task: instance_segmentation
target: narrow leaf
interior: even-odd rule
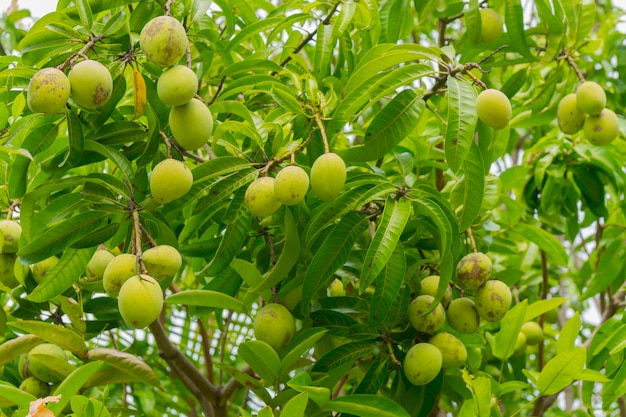
[[[43,340],[38,336],[27,334],[6,341],[0,345],[0,366],[10,362],[15,359],[21,354],[27,352],[35,346],[43,342]]]
[[[410,417],[410,414],[398,403],[388,398],[382,396],[370,394],[354,394],[347,395],[331,400],[324,405],[324,410],[357,415],[361,417]]]
[[[263,341],[253,340],[247,341],[239,345],[238,354],[245,362],[249,364],[256,373],[268,383],[272,385],[277,383],[278,372],[280,369],[280,360],[277,354],[271,346]]]
[[[545,230],[530,224],[518,223],[515,227],[514,231],[520,234],[525,238],[536,245],[545,252],[547,257],[550,262],[557,266],[567,266],[568,262],[568,257],[564,246],[556,237]]]
[[[398,200],[389,195],[385,204],[385,207],[374,236],[363,262],[363,266],[360,278],[360,292],[364,291],[380,273],[388,262],[400,239],[400,236],[404,229],[408,221],[411,211],[411,205],[409,201],[404,199]]]
[[[470,145],[469,153],[463,164],[464,172],[464,182],[463,205],[459,222],[459,230],[465,230],[472,225],[476,217],[480,214],[480,210],[482,205],[485,188],[485,174],[483,166],[483,160],[477,145],[472,141]]]
[[[85,384],[102,366],[102,362],[98,361],[94,361],[86,364],[76,369],[70,374],[59,384],[51,395],[61,395],[61,400],[57,403],[50,403],[47,407],[56,415],[60,415],[62,411],[70,402],[72,397],[80,391]]]
[[[308,403],[308,399],[309,395],[308,392],[302,392],[292,398],[287,402],[283,408],[281,415],[292,417],[305,417],[305,411]]]
[[[310,263],[304,278],[303,288],[302,305],[306,307],[310,302],[318,291],[326,285],[334,273],[345,263],[352,248],[358,237],[367,227],[369,220],[367,216],[363,213],[357,212],[350,212],[343,217],[326,238]]]
[[[563,353],[573,348],[574,348],[576,340],[579,337],[581,324],[580,314],[577,310],[574,315],[567,321],[561,330],[558,335],[557,342],[557,354]]]
[[[401,289],[404,278],[406,267],[406,258],[402,245],[397,245],[375,282],[375,289],[370,308],[369,321],[371,324],[384,322],[384,321],[398,296]]]
[[[371,353],[375,346],[379,346],[380,342],[375,340],[367,340],[365,341],[361,341],[345,343],[333,349],[320,358],[313,367],[313,372],[327,372],[338,367],[346,364],[355,362],[358,359]]]
[[[161,386],[160,380],[151,367],[139,358],[129,353],[107,348],[97,348],[87,351],[87,357],[92,360],[98,360],[120,370],[138,376],[140,381],[157,387]]]
[[[544,368],[539,375],[537,382],[537,388],[542,396],[546,396],[556,394],[568,386],[579,376],[583,369],[586,361],[586,349],[583,347],[577,347],[564,352],[557,355],[547,362]]]
[[[221,309],[226,309],[238,311],[243,311],[244,307],[241,301],[221,292],[210,290],[188,290],[169,295],[165,300],[165,303],[170,304],[176,304],[192,306],[211,307]]]
[[[75,2],[79,17],[84,28],[88,30],[92,29],[93,21],[93,17],[91,8],[88,0],[76,0]]]
[[[315,344],[319,340],[326,334],[328,330],[320,327],[313,327],[299,332],[289,344],[285,350],[284,356],[281,363],[281,372],[288,372],[291,366],[297,362],[303,354],[311,349]]]
[[[501,321],[501,327],[499,332],[495,335],[492,347],[494,356],[501,359],[508,359],[514,352],[518,335],[524,322],[524,319],[527,307],[527,300],[523,300],[508,311]]]
[[[146,96],[147,92],[146,88],[146,84],[142,74],[134,68],[132,70],[133,87],[134,107],[134,120],[140,117],[144,114],[147,102],[147,98]]]
[[[54,325],[46,322],[24,320],[10,323],[10,326],[39,337],[44,340],[50,343],[54,344],[82,356],[86,350],[86,346],[82,337],[74,331],[58,325]]]
[[[455,173],[462,167],[464,162],[470,151],[470,148],[474,140],[474,133],[477,117],[474,103],[476,99],[476,92],[471,83],[464,81],[460,81],[453,77],[448,77],[448,110],[447,125],[444,146],[447,164]]]

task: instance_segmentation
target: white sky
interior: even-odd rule
[[[18,0],[18,4],[21,9],[29,9],[31,12],[33,17],[40,17],[52,11],[56,10],[57,0]],[[4,11],[8,6],[10,4],[10,0],[0,0],[0,9]]]

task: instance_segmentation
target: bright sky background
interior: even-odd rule
[[[40,17],[52,11],[56,10],[57,0],[18,0],[18,5],[23,9],[29,9],[31,12],[33,17]],[[0,0],[0,9],[5,10],[8,6],[10,4],[10,0]]]

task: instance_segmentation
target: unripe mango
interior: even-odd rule
[[[106,268],[108,265],[115,257],[110,251],[106,250],[96,250],[92,256],[92,257],[86,266],[86,273],[87,281],[96,281],[102,279]]]
[[[275,213],[281,206],[281,204],[275,196],[275,178],[265,176],[258,178],[251,183],[246,190],[244,198],[244,203],[252,215],[259,217],[263,217]]]
[[[471,299],[465,297],[452,300],[447,310],[447,321],[452,328],[458,332],[468,334],[476,331],[480,324],[480,317],[474,303]]]
[[[69,99],[71,90],[70,83],[66,75],[60,70],[56,68],[44,68],[36,73],[31,79],[28,86],[27,100],[29,109],[34,113],[54,114],[62,110]]]
[[[557,108],[557,118],[559,127],[562,132],[566,134],[573,134],[579,131],[583,127],[586,116],[579,108],[577,104],[577,96],[574,92],[563,97],[560,101]]]
[[[146,269],[151,276],[158,280],[175,275],[178,272],[182,265],[182,258],[178,250],[171,246],[167,245],[158,245],[143,252],[142,256],[142,260]]]
[[[157,93],[161,101],[168,106],[180,106],[190,101],[196,94],[198,87],[198,79],[195,73],[189,67],[182,65],[176,65],[164,71],[160,76],[157,82]]]
[[[442,366],[445,368],[454,368],[463,365],[467,359],[467,351],[464,344],[455,336],[446,332],[441,332],[433,336],[428,342],[439,349],[442,355]]]
[[[578,106],[581,111],[589,115],[599,115],[606,106],[606,94],[600,85],[591,81],[585,81],[579,85],[576,91],[577,103]]]
[[[409,305],[407,311],[409,319],[414,328],[418,331],[426,333],[433,333],[445,324],[446,314],[444,309],[441,303],[437,303],[437,306],[427,314],[422,316],[426,312],[430,309],[435,300],[431,295],[420,295],[412,300]]]
[[[24,379],[20,385],[19,389],[28,393],[32,395],[37,398],[43,398],[49,395],[50,391],[49,385],[45,382],[38,379],[34,377],[29,377]],[[39,413],[36,415],[39,416]]]
[[[329,287],[329,295],[332,297],[346,296],[346,291],[344,285],[342,281],[336,278],[331,282],[331,283]]]
[[[12,220],[4,220],[0,220],[0,242],[0,253],[16,253],[18,250],[20,237],[21,239],[22,230],[21,226],[16,222]]]
[[[156,201],[162,204],[166,204],[179,198],[186,194],[191,189],[193,182],[193,176],[191,171],[183,162],[173,159],[165,159],[157,164],[152,170],[149,181],[151,194]]]
[[[95,109],[103,107],[111,96],[113,85],[112,77],[108,69],[102,64],[94,60],[85,60],[74,65],[70,71],[68,76],[71,87],[71,95],[74,102],[87,109]]]
[[[213,118],[211,113],[207,106],[198,99],[193,98],[183,105],[173,107],[170,111],[169,116],[169,123],[171,131],[179,145],[185,149],[191,151],[198,149],[208,142],[213,130]]]
[[[485,89],[476,97],[475,105],[478,118],[487,125],[495,129],[502,129],[508,125],[512,116],[512,110],[510,102],[507,96],[498,90],[492,89]]]
[[[586,137],[590,143],[600,146],[606,145],[613,141],[617,136],[619,132],[619,123],[616,113],[606,107],[596,116],[588,116],[585,121],[583,129]]]
[[[112,297],[117,297],[123,283],[131,277],[137,274],[137,256],[130,254],[122,254],[117,256],[109,262],[103,273],[103,286],[108,295]]]
[[[321,200],[330,201],[336,198],[342,192],[346,178],[346,167],[345,163],[341,157],[334,153],[326,153],[316,159],[311,168],[310,178],[311,186],[314,192]]]
[[[492,269],[492,264],[489,257],[482,253],[470,253],[462,258],[457,265],[456,272],[459,285],[466,290],[475,290],[488,280],[491,275]]]
[[[277,175],[275,179],[275,197],[283,204],[291,206],[297,204],[305,198],[309,185],[309,178],[306,172],[302,168],[295,166],[289,166],[282,169]]]
[[[141,275],[135,275],[131,277],[123,283],[119,291],[118,300],[118,307],[123,320],[132,327],[137,328],[144,328],[157,319],[163,307],[163,292],[157,281],[153,277],[143,274]]]
[[[427,343],[418,343],[409,349],[403,363],[403,369],[406,376],[410,383],[417,386],[425,385],[435,379],[441,370],[443,361],[442,355],[439,349],[431,344]]]
[[[480,41],[482,43],[488,43],[492,42],[496,40],[502,35],[503,31],[503,20],[500,14],[494,10],[489,8],[484,9],[480,9],[481,30]]]
[[[438,291],[440,279],[439,275],[431,275],[426,277],[421,280],[421,284],[420,295],[430,295],[435,298]],[[448,307],[452,299],[452,288],[448,285],[445,290],[441,300],[442,305],[446,308]]]
[[[287,308],[279,304],[274,303],[266,305],[259,311],[255,317],[253,325],[255,338],[268,344],[274,348],[277,352],[281,350],[287,345],[294,335],[296,330],[295,323],[293,317]]]
[[[28,372],[33,376],[43,381],[50,382],[57,382],[65,378],[71,371],[72,365],[69,364],[67,357],[63,349],[56,345],[49,343],[43,343],[34,347],[28,354]]]
[[[520,331],[517,336],[513,356],[521,356],[525,352],[527,345],[527,338],[525,334],[525,333]]]
[[[54,266],[59,262],[59,258],[55,256],[52,256],[41,261],[31,266],[31,272],[34,279],[39,284],[43,279]]]
[[[16,259],[16,254],[10,254],[0,253],[0,283],[10,288],[14,288],[20,284],[16,278],[14,270]]]
[[[168,67],[177,64],[186,52],[188,41],[185,29],[181,23],[173,17],[164,15],[156,17],[149,21],[142,29],[139,40],[141,48],[149,61],[163,67]]]
[[[511,291],[507,285],[503,282],[498,280],[489,280],[477,289],[474,297],[477,310],[481,318],[490,322],[496,322],[501,320],[509,309],[512,301],[512,296]]]
[[[538,345],[543,338],[543,330],[541,326],[536,322],[526,322],[521,326],[521,331],[526,337],[526,343],[529,345]]]

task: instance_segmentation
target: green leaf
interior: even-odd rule
[[[410,417],[409,413],[398,403],[388,398],[382,396],[370,394],[354,394],[342,396],[329,401],[323,408],[325,410],[357,415],[361,417]]]
[[[210,290],[187,290],[172,294],[165,298],[165,303],[170,304],[176,304],[192,306],[211,307],[211,308],[226,309],[237,311],[243,311],[244,307],[241,301],[221,292]]]
[[[91,8],[89,4],[88,0],[76,0],[75,2],[79,17],[84,28],[90,30],[93,24],[93,16]]]
[[[364,144],[351,147],[338,153],[347,161],[364,162],[379,159],[389,152],[413,130],[418,123],[425,106],[424,100],[411,89],[400,91],[381,111],[379,111],[368,127],[363,138]]]
[[[111,215],[107,212],[99,211],[92,211],[84,212],[65,220],[58,224],[51,227],[19,250],[18,255],[23,263],[29,264],[33,264],[56,254],[65,249],[72,244],[90,233],[104,222]]]
[[[347,260],[350,252],[359,235],[368,227],[369,219],[365,214],[358,212],[350,212],[343,217],[326,238],[310,263],[305,276],[303,286],[302,305],[307,307],[317,292],[322,288],[327,285],[332,276]]]
[[[133,168],[127,158],[120,152],[112,148],[103,145],[97,142],[90,140],[84,142],[85,148],[83,150],[97,152],[117,165],[124,176],[127,183],[132,184],[131,180],[134,176]]]
[[[554,297],[549,299],[539,300],[534,302],[527,307],[526,312],[524,319],[524,322],[530,321],[539,316],[547,312],[557,308],[565,302],[567,301],[567,298],[558,297]]]
[[[365,375],[361,380],[354,393],[357,394],[374,394],[378,393],[380,389],[386,381],[388,377],[388,367],[389,367],[387,358],[382,355],[379,355],[374,358]]]
[[[557,354],[563,353],[575,347],[575,343],[580,334],[581,323],[580,314],[577,310],[574,315],[567,321],[561,330],[558,335],[557,342]]]
[[[35,346],[43,342],[41,338],[37,336],[29,334],[26,334],[13,339],[8,340],[1,344],[0,345],[0,366],[7,364],[20,356],[20,354],[27,352]]]
[[[369,315],[369,323],[371,324],[384,322],[396,299],[402,286],[406,269],[406,259],[403,247],[402,245],[397,245],[375,281],[375,288],[371,303]]]
[[[278,382],[278,374],[281,364],[278,355],[270,345],[262,341],[254,340],[253,340],[240,343],[238,350],[239,355],[245,362],[249,364],[254,371],[269,384],[274,385]]]
[[[458,80],[453,77],[448,77],[448,110],[447,125],[444,146],[447,164],[455,174],[463,165],[466,159],[474,142],[474,132],[477,120],[477,116],[474,104],[476,97],[476,92],[472,84],[468,82]],[[475,166],[478,161],[473,161]]]
[[[9,384],[4,382],[0,382],[0,399],[3,399],[7,401],[11,404],[14,404],[23,409],[28,409],[30,402],[37,400],[33,395],[22,390]]]
[[[281,372],[288,372],[291,366],[299,360],[303,353],[308,351],[327,333],[327,329],[319,327],[308,328],[297,333],[294,338],[289,344],[285,350],[284,356],[281,363]]]
[[[605,384],[602,391],[602,396],[603,410],[608,410],[611,406],[615,404],[619,398],[626,394],[626,384],[623,383],[626,379],[626,362],[622,362],[622,363],[618,371],[614,376],[612,380],[609,384]]]
[[[72,330],[61,326],[39,321],[23,320],[21,321],[11,322],[10,326],[38,337],[48,342],[56,345],[82,356],[86,351],[86,347],[85,342],[79,334]]]
[[[333,349],[320,358],[314,365],[312,371],[315,372],[328,372],[333,369],[349,363],[353,363],[360,358],[372,353],[376,346],[379,346],[381,342],[376,340],[367,340],[363,341],[360,341],[345,343]]]
[[[41,302],[48,301],[62,293],[81,277],[84,275],[86,266],[97,248],[93,247],[89,249],[69,249],[64,252],[59,261],[46,275],[31,294],[30,293],[25,299],[35,302]]]
[[[47,407],[56,415],[60,415],[62,411],[70,402],[72,397],[77,394],[88,380],[102,367],[103,363],[98,361],[88,363],[77,368],[62,381],[50,395],[61,395],[61,400],[57,403],[49,403]]]
[[[161,383],[154,371],[148,364],[139,358],[129,353],[107,348],[96,348],[87,351],[87,358],[91,360],[97,360],[120,370],[131,374],[136,377],[138,382],[142,382],[157,387],[161,387]]]
[[[398,243],[410,216],[411,212],[411,203],[405,199],[397,200],[393,196],[389,196],[386,201],[383,213],[380,219],[373,239],[366,254],[360,276],[359,291],[362,293],[378,276],[387,264]]]
[[[514,231],[518,233],[531,242],[536,244],[541,249],[545,252],[549,261],[556,266],[561,266],[566,267],[568,264],[568,257],[564,246],[556,237],[545,230],[530,224],[518,223],[515,227]]]
[[[526,39],[526,35],[524,31],[524,11],[520,0],[505,0],[505,20],[507,31],[507,35],[509,39],[509,45],[517,52],[524,57],[527,58],[536,59],[529,49]]]
[[[290,94],[280,88],[274,88],[274,86],[271,90],[271,95],[274,100],[284,109],[293,113],[300,114],[305,114],[304,110],[301,103],[295,98],[293,94]]]
[[[288,417],[305,417],[305,412],[308,402],[309,395],[308,392],[302,392],[295,396],[288,401],[284,406],[281,415]]]
[[[459,230],[465,230],[471,226],[476,218],[479,214],[482,206],[485,188],[485,174],[483,166],[483,160],[478,146],[472,141],[470,144],[469,154],[463,163],[464,172],[463,187],[463,207],[461,211],[461,216],[459,220]]]
[[[83,155],[84,147],[84,143],[83,132],[81,122],[77,115],[73,112],[66,110],[68,129],[69,149],[63,161],[59,165],[59,167],[68,166],[72,167],[78,163]]]
[[[501,322],[501,326],[500,330],[495,336],[492,345],[492,349],[494,356],[500,359],[508,359],[514,352],[518,335],[524,322],[528,301],[524,300],[517,304],[507,312]]]
[[[250,290],[252,292],[257,292],[270,289],[284,279],[297,262],[300,254],[300,240],[296,224],[290,209],[286,207],[284,216],[285,222],[285,239],[283,248],[275,265],[265,276],[262,283]]]
[[[333,32],[333,25],[320,25],[316,34],[315,51],[313,59],[313,71],[317,78],[318,82],[320,82],[326,78],[330,72],[330,66],[335,40],[332,36]]]
[[[303,372],[296,374],[286,385],[299,392],[307,392],[311,400],[320,407],[327,403],[330,398],[330,391],[327,387],[314,386],[310,374],[307,372]]]
[[[475,377],[474,375],[470,375],[467,369],[462,369],[462,377],[467,387],[472,394],[474,402],[473,406],[474,416],[479,417],[489,417],[491,414],[491,382],[488,377],[482,376]]]
[[[537,388],[542,396],[546,396],[556,394],[568,386],[579,376],[583,369],[586,361],[587,352],[584,347],[577,347],[558,354],[547,362],[545,366],[539,375],[537,382]]]

